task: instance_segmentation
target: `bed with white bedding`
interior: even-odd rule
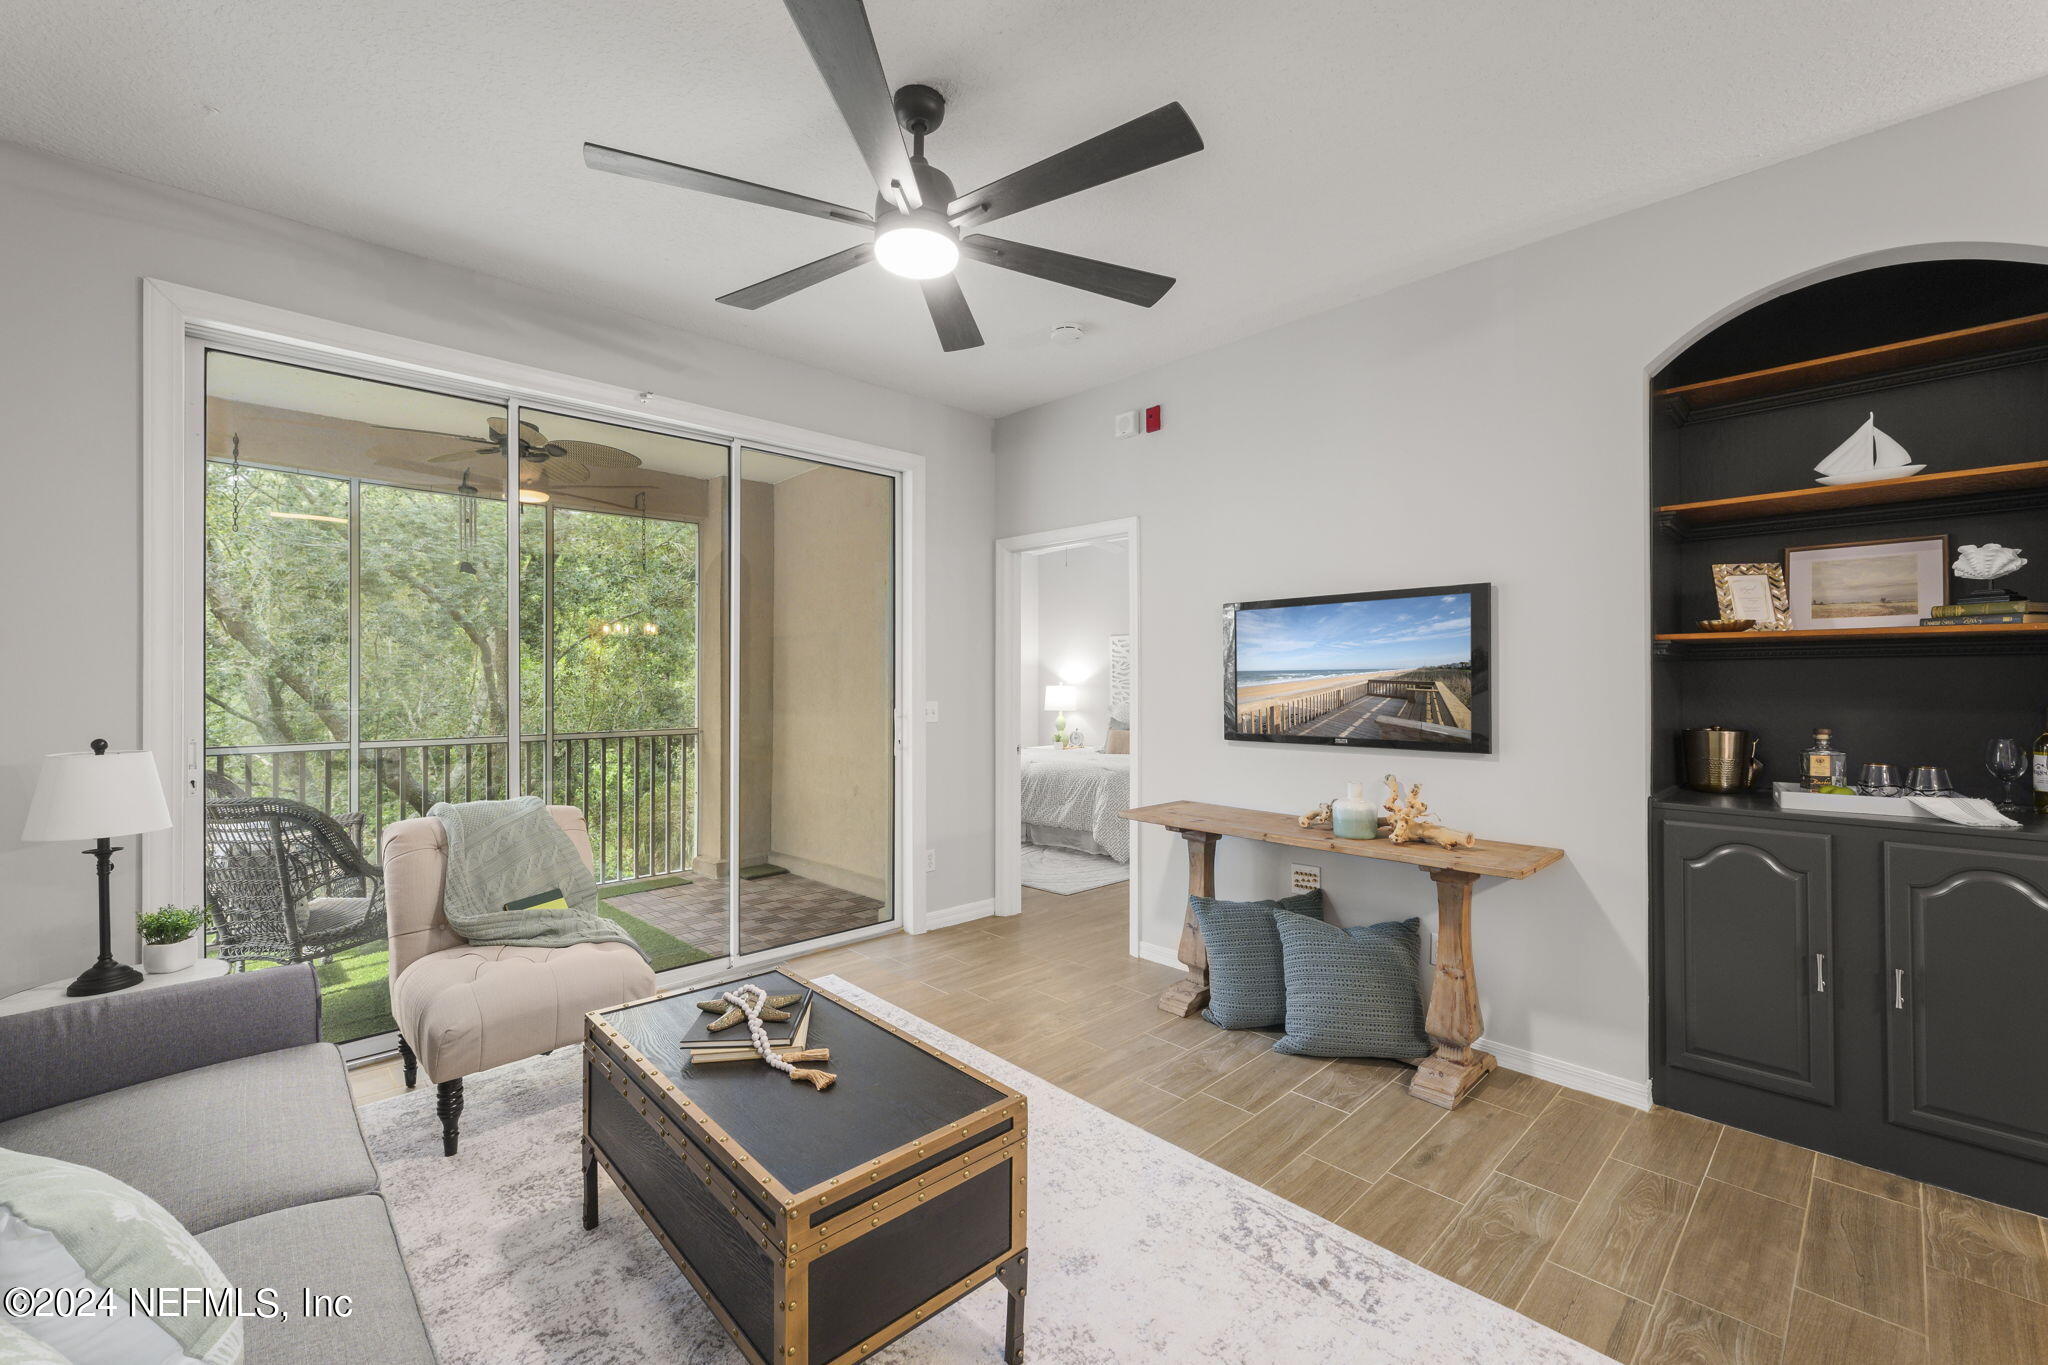
[[[1087,853],[1127,863],[1129,858],[1129,828],[1118,814],[1129,807],[1130,754],[1109,754],[1089,749],[1061,750],[1054,746],[1037,746],[1021,749],[1021,812],[1024,842]]]

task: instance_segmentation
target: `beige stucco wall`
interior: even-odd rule
[[[893,482],[885,477],[822,465],[775,485],[773,557],[773,859],[797,874],[886,900],[890,857],[893,759],[892,636]]]

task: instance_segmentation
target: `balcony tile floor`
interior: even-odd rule
[[[885,905],[880,901],[790,873],[744,881],[741,894],[741,952],[750,953],[873,925],[886,919]],[[696,878],[683,885],[613,897],[613,905],[693,945],[719,955],[726,944],[727,886],[725,879]]]

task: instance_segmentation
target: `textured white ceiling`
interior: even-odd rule
[[[989,344],[943,355],[915,287],[869,266],[751,314],[713,303],[714,296],[860,240],[852,228],[585,170],[579,150],[586,138],[864,208],[873,200],[857,154],[779,0],[83,0],[8,5],[0,54],[0,137],[566,293],[971,409],[999,415],[1230,340],[1533,238],[2048,72],[2048,6],[2028,0],[1735,0],[1691,5],[1619,0],[1290,0],[868,0],[889,79],[933,83],[950,98],[948,121],[927,150],[964,190],[1177,98],[1208,142],[1203,153],[1002,221],[998,235],[1179,276],[1179,286],[1149,312],[970,262],[961,279]],[[1067,320],[1089,329],[1079,346],[1053,347],[1046,332]]]

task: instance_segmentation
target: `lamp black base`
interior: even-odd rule
[[[77,978],[66,990],[66,996],[79,997],[109,993],[136,986],[144,980],[144,974],[133,967],[103,957]]]

